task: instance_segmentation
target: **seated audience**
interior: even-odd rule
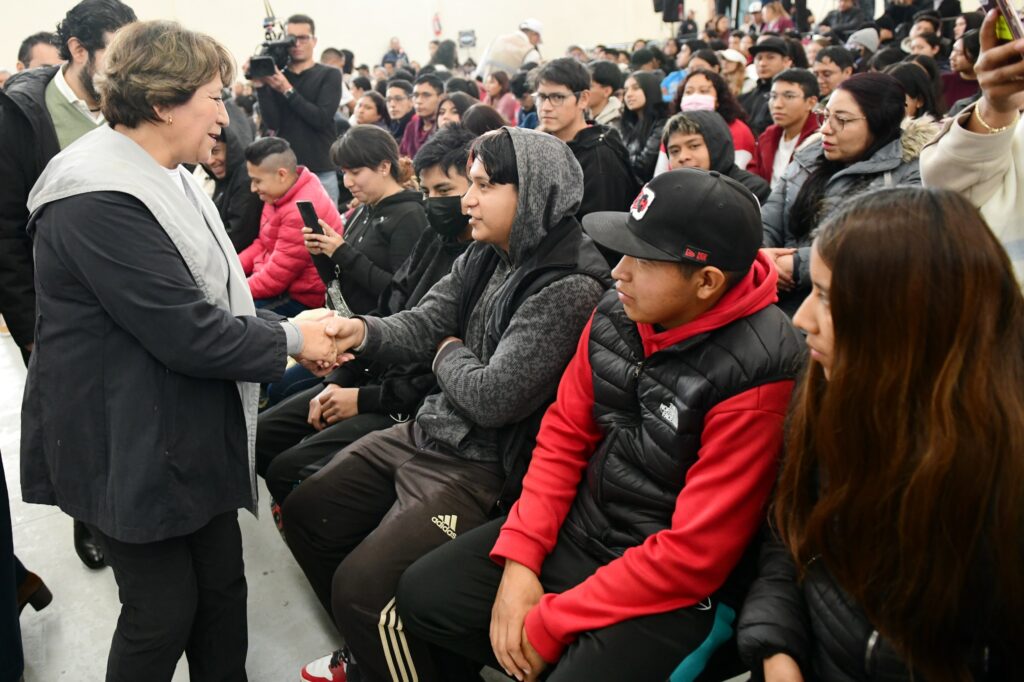
[[[635,72],[625,79],[624,107],[620,125],[623,141],[629,154],[631,169],[638,181],[647,182],[653,177],[658,158],[661,132],[667,117],[666,107],[662,100],[657,76],[648,72]]]
[[[432,668],[421,666],[420,680],[467,680],[483,665],[499,667],[518,680],[533,680],[550,670],[552,682],[697,679],[715,650],[727,642],[756,558],[756,537],[776,478],[786,410],[802,357],[798,335],[774,304],[776,273],[766,257],[758,253],[761,230],[757,201],[744,187],[718,173],[686,169],[661,174],[643,189],[629,213],[592,214],[585,219],[587,232],[607,248],[626,254],[613,271],[617,289],[604,296],[587,324],[539,432],[520,498],[508,514],[448,542],[406,570],[399,587],[397,606],[407,633],[430,643]]]
[[[738,168],[745,169],[752,158],[756,147],[755,137],[746,122],[747,114],[728,88],[726,81],[716,73],[704,70],[691,70],[681,87],[676,102],[676,110],[683,112],[707,110],[719,113],[729,127],[736,156],[735,161]]]
[[[816,57],[812,70],[818,81],[819,89],[819,102],[822,107],[826,106],[832,93],[844,81],[852,76],[855,71],[855,64],[853,56],[850,51],[841,46],[832,46],[821,50]],[[904,55],[900,55],[896,61],[902,60]]]
[[[260,415],[257,432],[256,451],[257,471],[265,480],[279,518],[279,507],[297,485],[321,468],[334,454],[369,432],[387,428],[408,419],[425,396],[437,387],[429,366],[421,364],[388,365],[361,361],[346,363],[321,382],[291,396]],[[467,216],[462,214],[459,198],[469,189],[466,164],[473,135],[456,125],[440,131],[421,148],[414,162],[420,185],[425,191],[429,225],[381,294],[373,314],[384,317],[414,307],[429,289],[450,271],[453,261],[467,249],[471,239]]]
[[[339,351],[355,349],[360,356],[382,362],[431,362],[440,390],[425,400],[412,421],[367,435],[341,452],[324,468],[289,494],[283,510],[286,539],[299,564],[345,640],[347,651],[307,665],[304,680],[332,681],[331,658],[353,661],[364,678],[386,680],[397,661],[405,678],[423,677],[418,664],[425,647],[407,632],[395,611],[395,589],[404,570],[421,556],[485,521],[515,498],[538,425],[590,313],[606,287],[607,264],[573,217],[582,198],[583,176],[567,145],[547,134],[505,127],[478,140],[471,155],[470,188],[461,202],[470,219],[474,243],[415,307],[386,318],[368,317],[335,320]]]
[[[587,119],[599,124],[618,127],[622,112],[622,101],[615,95],[622,89],[624,79],[621,71],[618,66],[607,60],[599,60],[587,65],[591,75],[591,80],[589,104]]]
[[[462,117],[470,107],[479,102],[463,92],[456,91],[454,92],[448,92],[441,96],[438,107],[437,125],[439,129],[450,125],[462,123]]]
[[[673,116],[666,125],[662,137],[662,147],[666,150],[668,171],[683,168],[696,168],[701,170],[718,172],[737,181],[749,190],[762,204],[770,195],[770,186],[764,179],[737,166],[732,139],[728,128],[720,115],[711,111],[690,111]]]
[[[835,35],[840,41],[844,41],[870,19],[858,5],[857,0],[838,0],[837,9],[830,11],[819,24],[817,28],[817,33],[822,34]]]
[[[980,96],[980,91],[974,66],[978,59],[980,50],[979,34],[977,30],[971,29],[955,40],[950,55],[950,72],[941,73],[944,100],[948,108],[949,115],[955,115],[969,104],[977,100]]]
[[[794,154],[794,159],[762,208],[764,227],[764,245],[779,271],[779,306],[791,316],[810,289],[810,246],[821,222],[830,215],[843,198],[882,187],[920,184],[918,157],[922,148],[934,135],[935,125],[912,119],[906,129],[901,127],[905,111],[905,92],[898,80],[886,74],[856,74],[842,83],[832,94],[822,116],[821,137]]]
[[[419,76],[415,81],[412,95],[415,114],[406,127],[400,145],[400,154],[411,159],[420,148],[437,129],[437,117],[440,98],[444,91],[443,83],[436,75],[429,74]]]
[[[203,168],[214,181],[213,202],[236,251],[241,252],[252,244],[259,234],[264,204],[258,195],[252,191],[250,178],[247,172],[245,150],[238,131],[234,126],[230,125],[222,129],[213,148],[209,162],[203,164]]]
[[[795,152],[805,140],[820,129],[820,120],[814,112],[818,105],[818,81],[808,70],[787,69],[774,78],[769,98],[773,122],[759,138],[753,160],[748,169],[770,183],[773,189],[779,184]]]
[[[788,44],[781,37],[769,36],[762,39],[750,49],[757,77],[756,87],[740,97],[739,101],[747,114],[747,122],[755,137],[760,135],[772,122],[768,101],[768,95],[771,89],[772,79],[782,71],[792,67],[792,59]]]
[[[245,151],[246,166],[252,190],[264,204],[257,239],[240,253],[239,257],[257,308],[265,308],[282,315],[293,316],[306,309],[323,307],[325,288],[304,245],[302,233],[303,219],[296,205],[297,201],[311,201],[319,216],[337,229],[341,229],[341,219],[333,201],[315,175],[302,166],[297,166],[296,158],[288,142],[280,138],[268,137],[253,142]]]
[[[1008,257],[975,208],[961,196],[948,191],[899,188],[858,196],[821,227],[811,252],[812,290],[793,319],[805,334],[811,362],[799,385],[788,420],[784,461],[774,504],[773,535],[761,551],[760,574],[744,604],[739,623],[739,649],[758,676],[768,680],[1019,680],[1024,631],[1021,627],[1024,524],[1019,505],[1024,469],[1019,447],[1024,431],[1024,306]]]
[[[982,93],[977,103],[964,109],[957,117],[947,120],[937,141],[924,149],[921,156],[921,172],[925,185],[946,188],[962,193],[977,207],[1010,256],[1020,282],[1024,285],[1024,190],[1024,130],[1019,112],[1024,108],[1024,64],[1011,44],[1000,44],[996,34],[995,15],[991,13],[986,17],[980,33],[981,55],[975,67]]]
[[[638,187],[632,172],[628,153],[617,131],[599,124],[588,124],[584,116],[589,103],[591,76],[587,68],[573,58],[560,58],[547,63],[537,73],[536,95],[540,116],[540,131],[553,135],[567,144],[582,168],[584,184],[582,201],[576,214],[578,220],[595,211],[622,210],[629,206],[636,195]]]
[[[489,74],[484,82],[484,88],[486,92],[486,98],[482,101],[497,110],[508,124],[514,124],[516,120],[516,114],[518,103],[510,88],[510,78],[505,71],[498,70]]]

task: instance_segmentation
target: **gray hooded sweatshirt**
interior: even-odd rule
[[[567,146],[552,136],[530,130],[506,128],[514,144],[519,180],[518,202],[507,254],[489,244],[475,243],[454,263],[451,273],[436,284],[415,308],[384,318],[363,318],[368,326],[363,351],[379,360],[394,362],[427,361],[434,357],[433,367],[441,392],[427,397],[416,416],[416,423],[427,436],[468,460],[497,463],[501,457],[498,445],[498,430],[524,420],[550,400],[562,373],[574,351],[583,328],[606,285],[596,276],[578,273],[560,278],[525,300],[515,311],[497,343],[487,332],[487,324],[508,280],[534,253],[548,232],[574,217],[583,197],[582,169]],[[480,249],[498,250],[500,259],[465,323],[465,338],[437,352],[437,345],[446,337],[459,335],[459,312],[464,290],[474,284],[466,279],[468,265]],[[601,259],[593,243],[583,236],[583,249],[591,249]]]

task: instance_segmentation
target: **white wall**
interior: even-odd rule
[[[380,59],[391,35],[399,35],[411,58],[426,63],[426,43],[433,38],[432,16],[439,12],[445,38],[456,39],[459,29],[476,29],[479,46],[473,51],[460,53],[462,58],[471,55],[479,58],[488,42],[495,36],[513,29],[526,17],[536,17],[545,24],[543,54],[545,58],[561,57],[569,44],[630,43],[636,38],[665,38],[671,31],[653,11],[650,0],[272,0],[273,8],[281,19],[293,13],[307,13],[316,21],[319,38],[318,51],[329,46],[354,50],[358,62],[374,63]],[[127,0],[141,19],[176,19],[192,29],[206,31],[226,44],[241,62],[255,51],[262,38],[261,24],[264,14],[262,0]],[[3,0],[3,27],[0,37],[0,68],[13,68],[21,39],[39,30],[52,30],[76,0]],[[820,19],[835,4],[835,0],[808,0],[808,5]],[[689,6],[698,11],[698,19],[707,18],[711,0],[690,0]],[[977,5],[975,0],[964,0],[964,8]],[[881,13],[882,0],[876,2]]]
[[[426,43],[433,38],[432,16],[439,12],[445,38],[456,39],[459,29],[476,29],[479,47],[460,56],[480,56],[487,43],[495,36],[513,29],[526,17],[536,17],[545,24],[543,54],[547,59],[563,55],[567,45],[630,42],[636,38],[665,38],[671,31],[652,10],[651,0],[456,0],[271,0],[279,19],[300,11],[315,18],[319,40],[317,51],[329,46],[354,50],[358,62],[374,63],[380,59],[391,35],[398,35],[412,59],[426,61]],[[127,0],[141,19],[174,19],[193,29],[207,32],[225,43],[241,62],[254,52],[262,38],[263,3],[259,0]],[[3,29],[0,33],[0,68],[13,67],[21,39],[34,32],[52,29],[76,0],[5,0]],[[709,2],[694,0],[699,17],[706,15]],[[813,8],[832,4],[830,0],[809,0]]]

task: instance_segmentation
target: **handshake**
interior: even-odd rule
[[[353,359],[354,355],[348,351],[361,345],[365,337],[365,325],[360,319],[337,317],[333,311],[322,309],[304,311],[290,320],[302,332],[303,344],[301,351],[293,356],[298,362],[315,375],[320,377],[325,376],[340,365]]]

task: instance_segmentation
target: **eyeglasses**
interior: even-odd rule
[[[797,93],[790,92],[782,93],[771,91],[768,95],[768,100],[771,102],[781,98],[789,102],[806,99],[805,97]]]
[[[549,101],[555,107],[559,107],[565,103],[569,97],[574,97],[578,98],[581,93],[580,91],[574,91],[571,95],[563,93],[544,93],[536,92],[532,94],[532,96],[538,105],[543,105],[544,103]]]
[[[860,120],[866,120],[866,116],[854,117],[844,117],[840,118],[837,114],[829,112],[825,107],[820,107],[815,109],[813,113],[817,115],[822,121],[821,128],[827,122],[834,131],[838,132],[842,132],[849,123]]]
[[[297,44],[306,43],[312,40],[313,36],[308,34],[303,35],[293,35],[292,37]]]
[[[388,96],[385,101],[388,103],[398,103],[408,101],[410,97],[402,96]]]

